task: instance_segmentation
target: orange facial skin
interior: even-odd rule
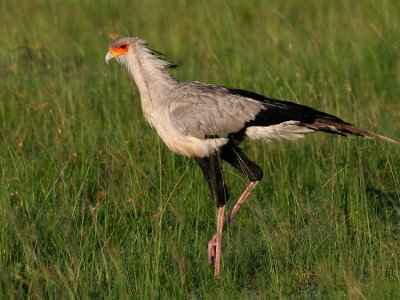
[[[118,45],[111,49],[109,49],[109,52],[114,56],[112,57],[116,57],[127,53],[129,48],[129,44],[127,43],[122,43]]]

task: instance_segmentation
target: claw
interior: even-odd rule
[[[217,235],[214,235],[212,239],[209,241],[208,246],[208,264],[211,265],[213,264],[213,257],[214,259],[216,255],[217,239]]]

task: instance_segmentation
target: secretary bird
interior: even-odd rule
[[[206,179],[218,208],[217,217],[217,231],[208,244],[208,261],[211,266],[214,258],[214,276],[220,275],[221,244],[222,234],[234,217],[238,210],[258,184],[264,175],[262,169],[247,157],[238,146],[246,137],[251,139],[269,141],[274,140],[294,140],[302,137],[307,133],[318,131],[345,136],[349,134],[400,144],[397,141],[359,128],[335,116],[296,103],[268,98],[259,94],[239,89],[233,89],[210,84],[205,84],[197,81],[189,83],[181,82],[168,73],[166,69],[175,66],[163,59],[161,53],[150,48],[143,39],[136,37],[125,37],[116,40],[110,44],[105,60],[107,63],[113,58],[126,67],[132,76],[139,90],[144,117],[157,132],[169,149],[178,154],[189,157],[194,156]],[[241,172],[250,182],[232,209],[224,223],[225,205],[230,197],[223,178],[221,160],[226,161]]]

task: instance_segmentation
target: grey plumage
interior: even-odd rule
[[[345,136],[349,134],[380,139],[389,142],[398,143],[391,139],[359,128],[337,117],[306,106],[287,101],[272,99],[251,92],[229,89],[224,87],[198,82],[181,83],[168,94],[169,103],[168,107],[173,125],[182,133],[201,139],[212,137],[224,138],[241,131],[250,138],[268,141],[283,139],[291,140],[303,137],[304,134],[315,131],[321,131]]]
[[[169,103],[168,107],[173,125],[184,134],[199,138],[204,139],[208,136],[214,136],[222,138],[226,138],[231,133],[236,133],[245,127],[246,122],[253,120],[263,107],[262,103],[252,99],[230,94],[226,88],[197,82],[191,83],[181,83],[169,93]]]

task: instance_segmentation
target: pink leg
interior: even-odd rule
[[[217,232],[210,241],[208,245],[208,262],[210,266],[212,263],[212,258],[215,257],[214,261],[215,267],[214,276],[218,276],[220,269],[220,261],[221,243],[222,235],[225,230],[241,206],[246,200],[258,184],[260,181],[250,182],[250,183],[240,197],[233,208],[227,220],[224,223],[224,216],[225,206],[218,208],[217,228]]]
[[[220,264],[221,252],[222,236],[224,223],[224,219],[225,205],[223,206],[218,208],[217,225],[217,233],[215,236],[215,241],[213,249],[215,258],[214,261],[215,268],[214,272],[214,276],[218,276],[220,272]]]

